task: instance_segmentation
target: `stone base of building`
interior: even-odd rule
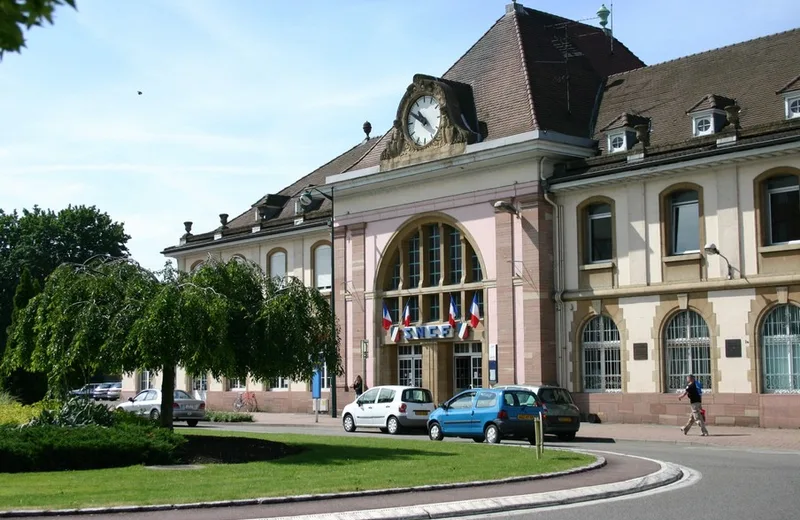
[[[689,413],[688,400],[678,401],[677,394],[633,393],[574,393],[573,397],[587,421],[597,420],[601,422],[662,424],[681,426],[686,423]],[[703,395],[703,405],[709,425],[779,428],[800,428],[800,394],[783,395],[769,394],[718,393]]]

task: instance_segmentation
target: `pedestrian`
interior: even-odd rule
[[[352,387],[355,392],[357,397],[361,395],[363,392],[363,383],[362,379],[360,375],[358,375],[355,380],[352,386]]]
[[[696,423],[700,426],[702,436],[709,436],[702,413],[702,397],[694,375],[691,374],[687,376],[687,385],[683,393],[679,396],[679,400],[688,396],[691,408],[691,415],[686,425],[680,429],[686,435],[693,425]]]

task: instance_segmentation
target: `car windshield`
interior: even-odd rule
[[[553,404],[573,404],[573,401],[569,392],[561,388],[541,388],[538,393],[540,398],[544,403]]]
[[[103,389],[108,388],[113,385],[109,384],[111,383],[102,383],[104,384],[100,384],[97,388],[99,389]]]
[[[408,389],[403,391],[402,397],[402,401],[408,403],[414,403],[425,404],[433,402],[432,394],[428,390],[424,389]]]
[[[191,396],[182,390],[175,390],[174,393],[174,399],[193,399]]]

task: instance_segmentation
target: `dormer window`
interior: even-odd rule
[[[800,92],[795,91],[795,92],[790,93],[785,96],[785,111],[786,119],[800,118]]]
[[[710,117],[705,116],[694,118],[694,135],[697,136],[707,135],[713,133],[713,127],[712,122]]]
[[[715,134],[722,129],[726,121],[726,116],[724,110],[714,109],[692,114],[692,124],[693,136],[697,137]]]
[[[609,134],[608,139],[608,149],[609,153],[615,153],[627,150],[627,137],[625,131],[616,133]]]

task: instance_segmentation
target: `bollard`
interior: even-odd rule
[[[544,448],[544,441],[543,443],[544,435],[544,424],[542,412],[540,410],[539,415],[537,433],[537,444],[536,448],[537,448],[538,457],[543,456]]]

